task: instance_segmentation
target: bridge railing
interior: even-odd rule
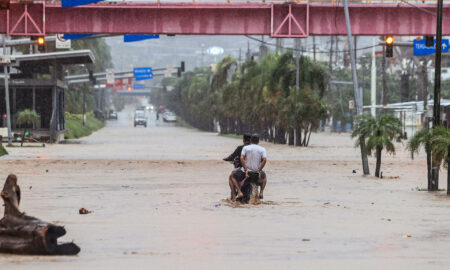
[[[123,2],[144,3],[290,3],[325,3],[342,4],[344,0],[128,0],[124,1],[110,0],[106,0],[106,2],[123,3]],[[437,0],[348,0],[349,3],[362,4],[393,4],[400,3],[421,4],[437,4]],[[444,0],[444,4],[450,4],[450,0]],[[53,1],[47,1],[50,2],[55,2]]]

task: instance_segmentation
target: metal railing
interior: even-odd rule
[[[342,4],[344,0],[129,0],[123,1],[111,0],[107,0],[104,2],[113,3],[117,3],[117,4],[129,2],[132,3],[195,3],[323,3]],[[418,4],[436,4],[438,0],[348,0],[349,3],[360,4],[399,4],[403,3]],[[450,4],[450,0],[444,0],[444,3]],[[50,2],[55,2],[53,1],[47,1]]]

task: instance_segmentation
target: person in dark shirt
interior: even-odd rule
[[[251,135],[249,134],[244,134],[243,137],[243,145],[238,146],[232,154],[222,160],[226,161],[233,162],[235,168],[231,173],[229,177],[229,184],[231,191],[231,199],[232,201],[236,200],[236,196],[239,198],[243,196],[243,195],[241,191],[240,186],[236,179],[232,177],[234,172],[242,167],[240,159],[241,154],[243,147],[250,144]]]

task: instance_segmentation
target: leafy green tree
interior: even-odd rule
[[[450,195],[450,156],[450,131],[446,128],[442,126],[438,126],[433,129],[432,148],[433,161],[439,164],[443,163],[444,166],[447,170],[447,194]]]
[[[364,114],[357,117],[357,125],[352,134],[352,137],[358,137],[356,144],[357,147],[363,142],[365,142],[365,149],[368,155],[371,155],[375,151],[376,159],[376,165],[375,176],[380,178],[381,158],[382,150],[386,150],[387,153],[395,154],[395,147],[393,141],[396,138],[402,133],[402,125],[399,119],[390,115],[383,115],[377,120],[372,115]]]
[[[414,159],[414,154],[418,154],[422,146],[425,150],[427,158],[427,170],[428,190],[432,189],[431,188],[431,177],[432,155],[432,151],[433,131],[426,129],[422,129],[414,134],[410,139],[407,144],[407,150],[409,150],[411,154],[411,158]]]
[[[296,66],[291,51],[283,54],[277,53],[267,55],[258,61],[248,60],[239,66],[236,60],[230,56],[226,57],[219,63],[214,73],[208,68],[199,68],[191,72],[186,72],[179,80],[167,79],[163,80],[163,88],[152,92],[152,101],[160,105],[168,106],[192,126],[209,131],[214,129],[214,123],[219,123],[221,133],[230,133],[241,134],[245,132],[259,132],[264,140],[285,144],[288,138],[290,144],[294,144],[294,134],[296,134],[296,145],[307,146],[311,132],[319,127],[319,123],[327,117],[327,107],[323,99],[327,84],[328,76],[322,64],[315,63],[305,56],[300,59],[300,86],[296,88]],[[173,86],[173,91],[167,91],[168,84]]]
[[[21,142],[21,146],[23,146],[23,143],[27,132],[27,128],[33,127],[33,126],[37,124],[40,118],[40,117],[34,110],[26,109],[18,113],[17,120],[17,124],[24,127],[24,129]]]

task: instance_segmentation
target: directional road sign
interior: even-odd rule
[[[159,37],[159,35],[158,34],[154,35],[141,35],[127,34],[129,35],[124,35],[124,42],[133,42],[145,40],[150,39],[158,39]]]
[[[414,43],[414,56],[421,56],[433,54],[436,52],[436,40],[434,40],[434,46],[432,47],[426,47],[425,43],[425,39],[421,39],[423,40],[414,40],[413,45]],[[442,52],[448,52],[449,50],[449,39],[442,39]]]
[[[103,0],[62,0],[62,7],[73,7],[78,6],[85,5],[102,1]]]
[[[134,68],[133,72],[134,74],[135,79],[138,81],[142,80],[151,79],[153,78],[153,74],[152,69],[151,67],[137,67],[139,68]]]
[[[133,87],[134,90],[141,90],[146,88],[144,84],[134,84]]]

